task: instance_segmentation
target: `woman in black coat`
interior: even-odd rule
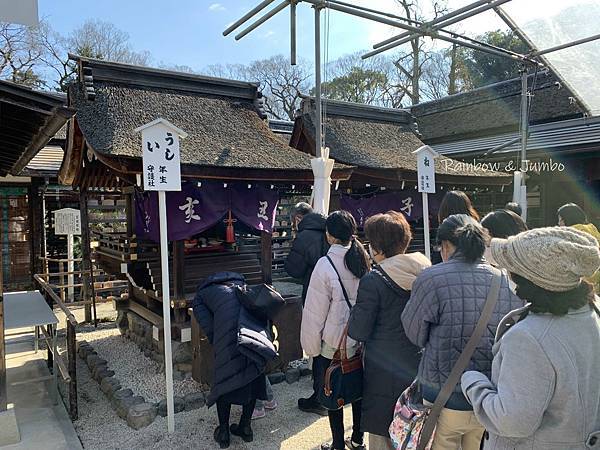
[[[216,403],[219,421],[219,426],[215,429],[214,437],[221,448],[228,448],[230,444],[230,433],[242,437],[244,441],[250,442],[254,439],[251,427],[251,418],[257,399],[266,400],[266,378],[264,374],[266,362],[274,350],[266,343],[252,341],[248,347],[242,343],[245,328],[251,328],[262,333],[266,337],[266,330],[256,323],[247,311],[241,306],[235,291],[237,286],[245,285],[244,277],[238,273],[224,272],[212,275],[199,287],[193,303],[194,315],[213,347],[215,359],[213,384],[206,403],[209,407]],[[230,412],[232,404],[244,406],[239,424],[229,425]]]
[[[369,241],[371,256],[378,265],[368,274],[362,278],[359,287],[357,301],[351,313],[348,336],[365,344],[363,392],[361,431],[369,433],[369,450],[384,450],[393,449],[388,432],[397,399],[416,377],[420,358],[419,349],[410,342],[406,336],[401,321],[401,314],[410,297],[410,289],[415,278],[424,269],[432,264],[422,253],[404,254],[411,240],[410,227],[403,215],[397,212],[375,215],[366,221],[365,228],[366,236]]]

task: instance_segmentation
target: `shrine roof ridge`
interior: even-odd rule
[[[259,83],[227,79],[191,73],[175,71],[90,58],[77,55],[69,54],[69,58],[79,63],[79,81],[85,82],[104,81],[140,87],[168,89],[177,91],[216,95],[246,99],[254,99],[262,97],[259,88]]]
[[[379,121],[407,124],[412,124],[416,121],[411,112],[405,109],[383,107],[351,102],[328,99],[323,99],[322,104],[327,116],[335,116],[350,117],[360,119],[367,119]],[[315,98],[310,96],[303,96],[300,109],[299,114],[314,114],[315,106]]]
[[[410,107],[411,113],[415,116],[424,140],[429,143],[449,142],[468,138],[479,137],[516,130],[520,124],[521,78],[503,81],[469,91],[455,94],[435,100],[420,103]],[[584,109],[578,102],[574,94],[551,71],[537,73],[531,104],[530,124],[538,124],[580,117],[586,113]],[[528,82],[529,88],[533,86],[534,75],[530,74]]]

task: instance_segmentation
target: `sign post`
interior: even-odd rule
[[[159,118],[136,129],[135,132],[142,132],[143,173],[144,191],[158,191],[160,230],[160,245],[162,284],[162,298],[164,329],[164,350],[168,428],[169,433],[174,433],[174,399],[171,336],[169,262],[168,233],[167,224],[166,191],[181,191],[180,155],[179,138],[185,138],[187,134],[166,120]]]
[[[423,222],[424,230],[424,237],[425,253],[428,259],[431,259],[430,234],[428,195],[435,193],[435,158],[439,155],[429,146],[425,145],[415,151],[417,158],[418,191],[422,193]]]
[[[55,235],[67,235],[68,265],[67,271],[69,272],[67,280],[68,288],[68,299],[73,302],[74,298],[74,235],[81,235],[81,218],[79,210],[71,208],[65,208],[54,211],[55,217]]]

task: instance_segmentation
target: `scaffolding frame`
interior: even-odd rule
[[[520,172],[527,172],[527,147],[529,116],[531,97],[528,91],[528,67],[538,68],[550,65],[544,56],[553,52],[600,39],[600,34],[595,35],[546,49],[537,49],[510,17],[499,7],[513,0],[479,0],[427,22],[421,22],[386,12],[360,6],[339,0],[283,0],[276,6],[240,32],[235,37],[236,41],[241,39],[290,6],[290,61],[293,66],[297,61],[297,6],[301,3],[306,3],[314,7],[315,49],[315,74],[316,132],[315,141],[316,157],[321,158],[324,144],[323,139],[322,93],[321,86],[321,10],[329,9],[401,29],[403,32],[372,46],[374,50],[363,55],[363,59],[371,57],[422,37],[429,37],[497,56],[508,58],[521,63],[521,89],[520,134],[518,141],[512,140],[486,153],[487,155],[520,141]],[[521,54],[474,39],[445,29],[445,28],[490,10],[494,11],[533,51],[528,54]],[[225,30],[222,35],[226,36],[247,22],[274,2],[274,0],[264,0]],[[526,181],[524,176],[519,178],[524,187]]]

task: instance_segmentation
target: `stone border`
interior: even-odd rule
[[[100,356],[87,341],[82,341],[77,344],[79,357],[86,362],[93,379],[98,382],[102,391],[119,417],[125,420],[130,427],[137,430],[149,425],[159,416],[165,417],[167,413],[166,398],[157,403],[151,402],[146,402],[142,396],[136,396],[131,389],[123,387],[120,381],[114,376],[115,372],[109,369],[107,361]],[[184,397],[174,396],[174,405],[175,413],[203,408],[206,404],[204,392],[189,393]]]

